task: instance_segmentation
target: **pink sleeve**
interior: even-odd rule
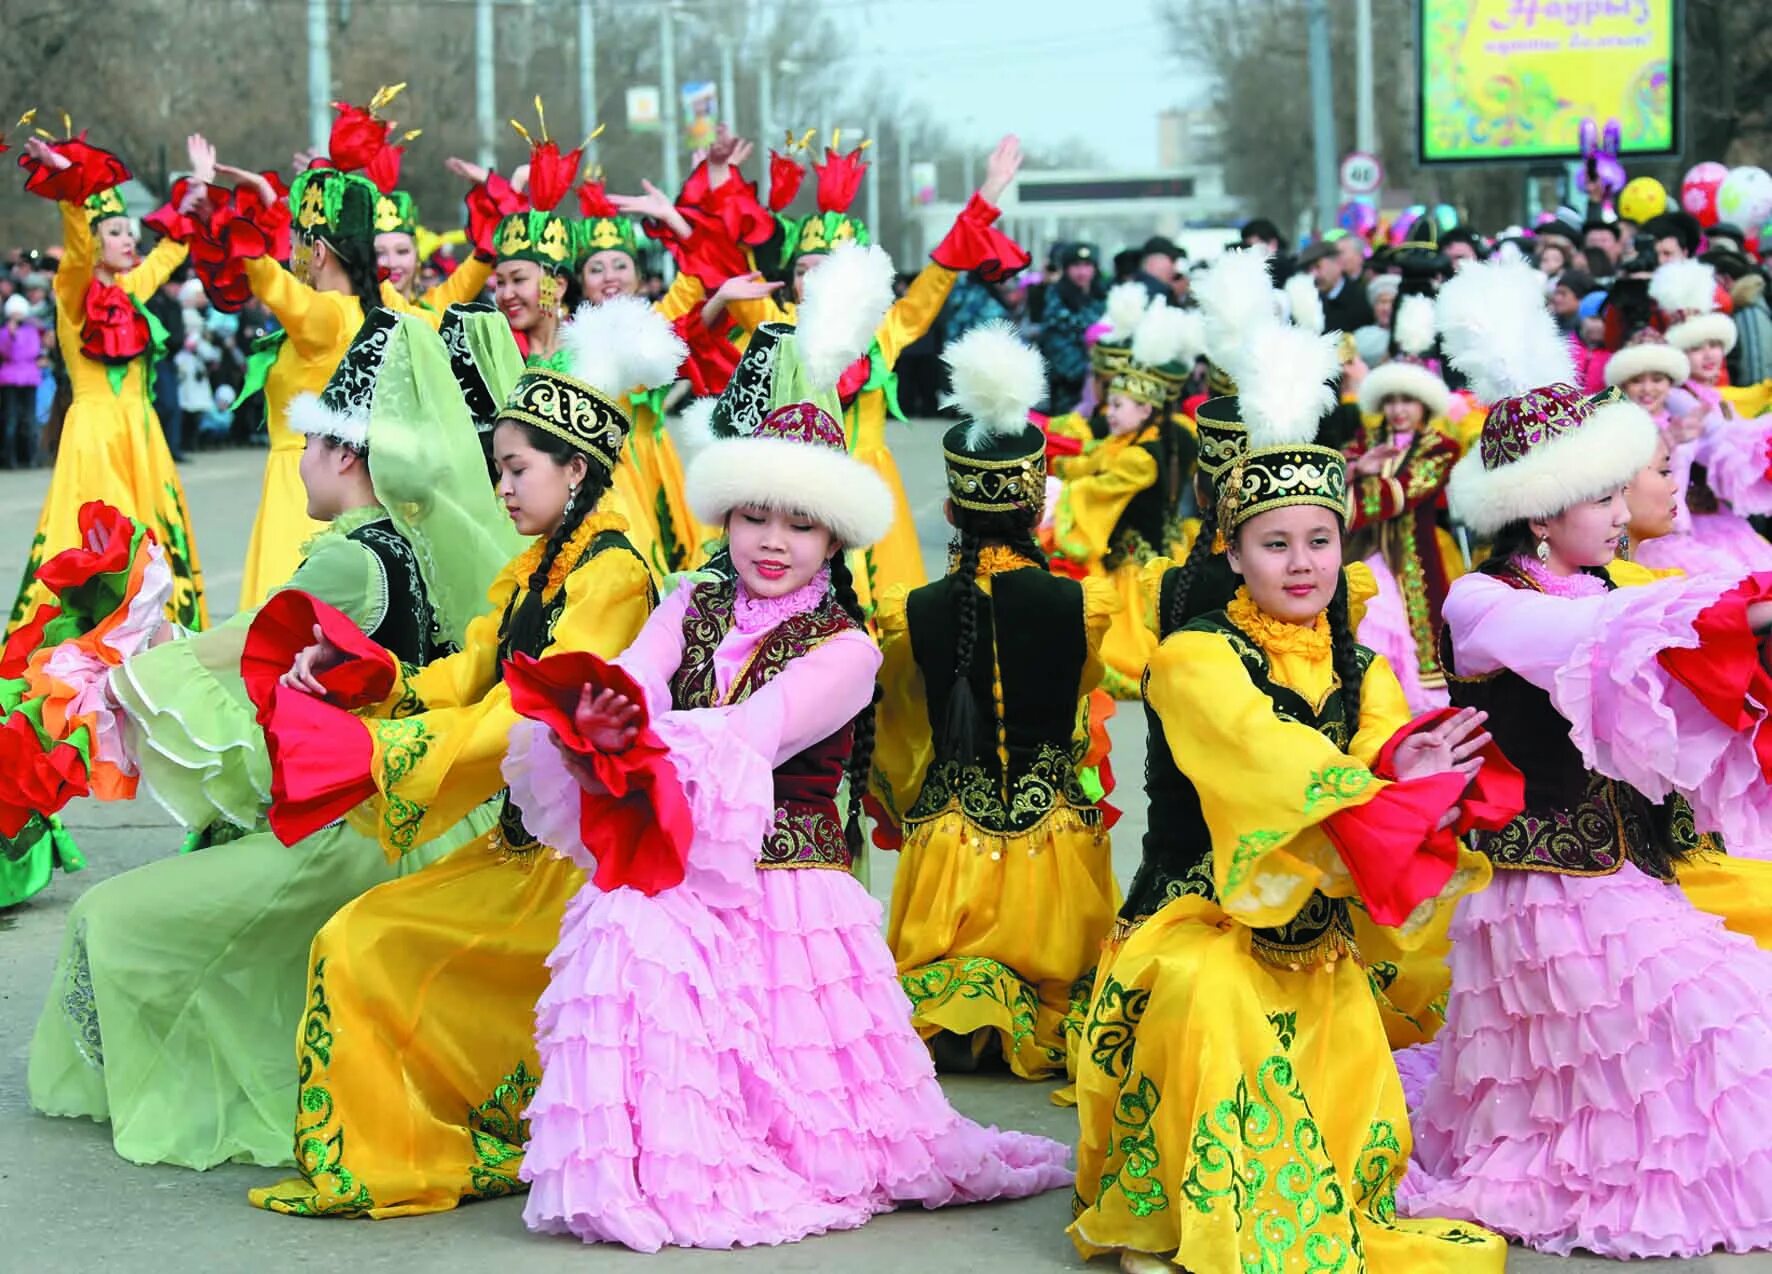
[[[1472,677],[1509,670],[1548,693],[1588,767],[1660,801],[1676,791],[1692,803],[1701,831],[1721,831],[1731,846],[1772,845],[1772,792],[1763,775],[1755,744],[1764,724],[1764,709],[1756,709],[1747,728],[1721,720],[1664,666],[1663,652],[1699,648],[1699,618],[1739,585],[1737,579],[1713,577],[1670,579],[1585,597],[1565,598],[1512,588],[1493,578],[1474,573],[1453,583],[1443,610],[1460,676]]]
[[[669,683],[682,661],[683,641],[683,617],[696,584],[684,583],[663,600],[651,614],[634,640],[613,662],[633,677],[645,693],[649,714],[655,717],[671,707]]]
[[[1697,444],[1695,461],[1705,467],[1710,489],[1736,513],[1744,517],[1772,514],[1772,416],[1714,422]]]

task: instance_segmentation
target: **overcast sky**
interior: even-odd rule
[[[860,63],[893,67],[906,93],[945,118],[957,138],[971,138],[984,150],[1005,132],[1018,131],[1029,145],[1057,144],[1072,136],[1087,139],[1109,165],[1147,171],[1156,165],[1156,113],[1167,107],[1193,105],[1185,82],[1167,58],[1163,35],[1153,17],[1154,0],[863,0],[830,0],[834,16],[845,20],[838,10],[854,11],[852,56]]]

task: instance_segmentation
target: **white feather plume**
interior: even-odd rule
[[[1212,361],[1227,372],[1236,375],[1230,364],[1235,361],[1246,330],[1274,321],[1267,249],[1257,247],[1227,251],[1195,279],[1193,289],[1204,319],[1205,352]]]
[[[1394,339],[1399,350],[1414,357],[1422,357],[1430,350],[1436,337],[1436,318],[1434,301],[1426,295],[1413,293],[1399,299],[1393,327]]]
[[[1131,355],[1133,362],[1146,368],[1179,363],[1191,365],[1203,347],[1201,319],[1197,314],[1176,308],[1159,298],[1147,310],[1132,338]]]
[[[610,397],[618,399],[637,388],[652,389],[672,382],[689,351],[666,319],[638,297],[617,297],[597,305],[583,304],[561,330],[559,339],[572,375]]]
[[[1301,273],[1290,276],[1283,286],[1292,322],[1297,326],[1319,334],[1325,330],[1325,317],[1320,295],[1311,275]]]
[[[1716,276],[1713,266],[1695,260],[1682,260],[1664,263],[1655,270],[1651,278],[1649,288],[1651,298],[1665,313],[1686,315],[1711,313],[1716,307]]]
[[[1123,344],[1134,333],[1153,299],[1149,291],[1139,282],[1129,281],[1117,284],[1110,289],[1107,298],[1104,316],[1109,328],[1103,339]]]
[[[1542,274],[1528,264],[1493,261],[1469,264],[1441,287],[1436,306],[1437,324],[1447,358],[1470,379],[1472,392],[1486,404],[1552,384],[1574,384],[1575,374],[1567,342],[1558,329],[1545,303]]]
[[[974,328],[947,346],[942,357],[950,370],[952,391],[944,403],[957,407],[971,422],[964,438],[967,448],[981,449],[996,435],[1019,433],[1028,426],[1028,413],[1046,393],[1045,363],[1038,351],[1018,338],[1012,324],[997,319]]]
[[[678,437],[687,449],[697,450],[716,440],[712,427],[712,416],[719,399],[715,395],[694,398],[678,415]]]
[[[869,350],[879,325],[893,301],[893,265],[887,253],[877,245],[863,247],[850,240],[837,246],[804,280],[804,300],[798,310],[795,339],[802,366],[812,386],[820,390],[834,389],[848,366]]]
[[[1329,382],[1340,373],[1337,337],[1270,320],[1243,332],[1240,352],[1243,371],[1237,372],[1239,408],[1252,448],[1313,441],[1322,417],[1335,405],[1336,395]]]

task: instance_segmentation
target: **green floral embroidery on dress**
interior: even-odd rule
[[[1161,1097],[1158,1088],[1148,1077],[1140,1075],[1130,1089],[1123,1087],[1115,1111],[1113,1124],[1118,1136],[1108,1162],[1114,1166],[1100,1178],[1097,1205],[1116,1187],[1120,1189],[1131,1212],[1142,1219],[1169,1208],[1167,1192],[1158,1173],[1161,1161],[1153,1119]]]
[[[375,734],[383,745],[381,789],[385,794],[383,820],[385,842],[398,853],[406,853],[415,843],[427,807],[396,792],[397,786],[410,775],[429,750],[429,731],[424,722],[416,717],[399,720],[381,720],[374,723]]]
[[[1324,1148],[1322,1134],[1305,1101],[1291,1060],[1274,1054],[1257,1068],[1253,1095],[1245,1078],[1239,1078],[1233,1098],[1221,1101],[1198,1120],[1190,1148],[1190,1166],[1181,1191],[1199,1213],[1211,1214],[1219,1200],[1228,1200],[1239,1232],[1250,1221],[1249,1235],[1259,1251],[1243,1256],[1243,1274],[1286,1274],[1292,1270],[1333,1271],[1359,1268],[1357,1241],[1350,1243],[1323,1228],[1326,1221],[1346,1212],[1346,1200]],[[1290,1205],[1290,1215],[1272,1206],[1275,1201]],[[1263,1203],[1258,1215],[1250,1215],[1257,1198]],[[1304,1112],[1289,1121],[1286,1111]]]
[[[1389,1121],[1379,1120],[1373,1122],[1354,1168],[1355,1205],[1387,1225],[1395,1221],[1396,1215],[1395,1191],[1401,1175],[1402,1148],[1394,1126]]]
[[[334,1127],[336,1111],[334,1099],[324,1081],[323,1068],[329,1067],[335,1038],[330,1030],[331,1009],[325,992],[325,958],[315,961],[309,1008],[303,1022],[298,1097],[298,1125],[295,1132],[296,1165],[314,1193],[285,1198],[265,1196],[264,1207],[274,1211],[303,1216],[359,1216],[376,1206],[367,1187],[344,1166],[346,1135],[343,1126]]]
[[[948,958],[900,976],[901,985],[912,1004],[913,1016],[929,1021],[932,1013],[955,999],[975,1000],[984,999],[1002,1006],[1008,1015],[1012,1051],[1035,1038],[1039,1001],[1036,989],[1004,965],[987,957]],[[1046,1049],[1050,1060],[1063,1061],[1062,1050]]]
[[[412,679],[422,670],[402,661],[399,667],[399,695],[388,716],[397,720],[420,714],[426,710],[426,705],[411,684]]]
[[[1308,816],[1326,802],[1340,803],[1361,795],[1371,784],[1374,776],[1363,766],[1330,766],[1313,774],[1305,789],[1303,813]]]
[[[524,1146],[529,1138],[529,1126],[521,1114],[533,1100],[539,1077],[523,1059],[519,1061],[514,1071],[504,1076],[487,1101],[469,1111],[467,1123],[477,1160],[469,1166],[473,1197],[484,1198],[502,1197],[524,1190],[512,1165],[522,1159]]]
[[[1109,975],[1092,1009],[1085,1033],[1091,1061],[1104,1073],[1113,1079],[1124,1079],[1130,1072],[1135,1050],[1137,1028],[1148,1006],[1149,991],[1141,988],[1128,988]]]
[[[1296,1036],[1297,1015],[1295,1011],[1270,1013],[1266,1019],[1274,1029],[1282,1048],[1289,1052]]]
[[[1251,866],[1262,854],[1283,842],[1286,838],[1285,833],[1269,830],[1256,830],[1240,836],[1233,850],[1232,859],[1227,873],[1226,892],[1234,891],[1247,880]]]

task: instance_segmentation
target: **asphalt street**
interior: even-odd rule
[[[477,1203],[443,1215],[381,1222],[297,1221],[259,1212],[246,1204],[246,1190],[277,1177],[262,1168],[228,1165],[200,1174],[177,1168],[133,1166],[113,1154],[106,1128],[88,1122],[44,1119],[29,1110],[25,1094],[26,1057],[70,905],[91,884],[178,849],[180,833],[150,801],[107,806],[86,800],[65,815],[90,865],[80,874],[60,877],[31,903],[0,914],[0,1274],[12,1271],[432,1271],[740,1270],[747,1271],[1040,1271],[1084,1268],[1067,1241],[1068,1191],[1014,1203],[891,1214],[855,1231],[779,1248],[727,1253],[671,1250],[653,1257],[529,1234],[521,1223],[521,1200]],[[198,455],[183,470],[215,620],[232,611],[258,492],[263,452],[231,451]],[[1073,1142],[1075,1114],[1049,1104],[1050,1085],[1031,1085],[1006,1075],[950,1078],[943,1084],[959,1110],[976,1119]],[[891,427],[932,570],[941,570],[945,543],[938,423],[922,422]],[[1124,707],[1110,727],[1125,816],[1113,833],[1116,865],[1125,882],[1136,865],[1145,820],[1137,786],[1144,755],[1141,715]],[[8,605],[23,566],[48,474],[0,472],[0,586]],[[1772,1274],[1772,1254],[1650,1264],[1657,1273]],[[1509,1269],[1529,1274],[1609,1270],[1611,1261],[1550,1258],[1515,1250]],[[883,900],[892,888],[892,856],[877,855],[872,886]]]

